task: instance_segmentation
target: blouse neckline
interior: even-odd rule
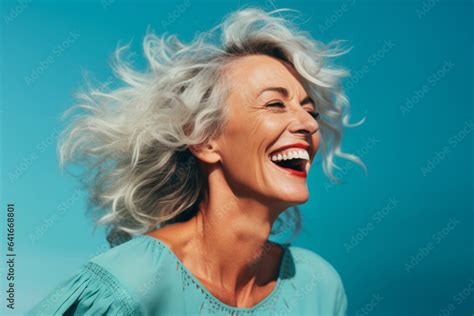
[[[237,307],[229,305],[225,303],[213,295],[190,270],[186,267],[172,250],[164,242],[159,239],[149,235],[138,235],[137,238],[143,238],[151,240],[159,245],[163,248],[167,250],[173,257],[181,268],[186,274],[201,290],[201,291],[215,303],[231,311],[238,312],[249,312],[255,310],[268,302],[277,295],[280,290],[282,286],[282,280],[286,272],[286,264],[288,253],[288,248],[289,244],[277,244],[283,248],[283,253],[280,262],[278,275],[275,287],[272,290],[265,298],[261,300],[255,305],[251,307]]]

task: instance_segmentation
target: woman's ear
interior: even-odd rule
[[[218,146],[216,141],[214,140],[210,140],[206,142],[198,145],[191,145],[190,144],[189,149],[195,157],[204,162],[210,164],[216,163],[220,161],[221,159],[218,149]]]

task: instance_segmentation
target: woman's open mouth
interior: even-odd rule
[[[307,164],[309,164],[309,155],[307,151],[303,149],[292,148],[270,154],[270,159],[274,165],[290,174],[302,177],[307,177]]]

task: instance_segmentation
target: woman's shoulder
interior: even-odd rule
[[[110,249],[90,259],[90,262],[99,265],[103,268],[114,274],[122,274],[125,270],[128,275],[134,272],[141,273],[156,269],[162,262],[166,253],[160,243],[153,237],[146,235],[138,235],[127,241]],[[146,267],[149,269],[142,269]]]
[[[291,256],[295,266],[297,268],[296,272],[307,275],[308,273],[320,279],[323,279],[337,283],[342,283],[341,279],[339,274],[332,264],[328,262],[325,258],[313,251],[309,249],[297,246],[291,246],[288,246],[289,252]]]
[[[173,279],[179,276],[174,272],[175,264],[174,259],[166,249],[165,245],[156,238],[146,235],[139,235],[126,242],[108,250],[102,254],[91,259],[89,264],[93,264],[98,266],[112,276],[137,297],[142,300],[151,292],[159,293],[163,289],[171,287],[177,280]]]
[[[320,255],[310,249],[294,246],[289,246],[288,249],[287,268],[289,271],[289,279],[293,281],[293,286],[304,293],[297,293],[297,296],[300,295],[311,298],[311,303],[317,305],[328,314],[335,315],[345,315],[347,308],[347,297],[341,277],[333,265]]]
[[[27,315],[46,315],[69,314],[73,315],[92,314],[124,314],[131,315],[140,314],[147,300],[147,296],[151,293],[159,293],[168,286],[165,276],[172,277],[168,270],[172,269],[168,256],[159,243],[149,236],[141,235],[135,237],[92,258],[59,284],[30,311]]]

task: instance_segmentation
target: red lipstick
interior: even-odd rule
[[[293,175],[305,178],[307,177],[306,171],[300,171],[289,168],[284,168],[276,164],[273,164],[280,169]]]

